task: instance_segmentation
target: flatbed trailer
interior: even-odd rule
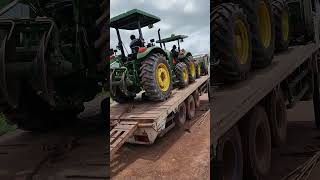
[[[209,76],[207,75],[197,79],[191,84],[189,84],[186,88],[173,90],[171,97],[163,102],[155,102],[147,101],[141,98],[137,98],[134,102],[120,104],[116,103],[111,105],[110,116],[110,124],[111,128],[110,135],[110,154],[111,158],[122,145],[126,142],[140,144],[153,144],[156,138],[162,136],[176,125],[176,123],[174,119],[179,110],[180,105],[186,101],[191,96],[198,91],[199,95],[207,91],[208,87]]]
[[[228,86],[227,85],[218,87],[212,84],[210,86],[210,98],[211,120],[210,128],[211,134],[211,164],[213,177],[217,175],[217,173],[221,173],[223,167],[231,167],[226,162],[219,160],[223,155],[219,154],[219,150],[222,139],[225,141],[225,137],[232,138],[235,136],[229,134],[236,128],[242,136],[236,140],[232,140],[229,142],[241,141],[243,149],[248,149],[244,147],[247,143],[244,143],[242,138],[245,131],[249,131],[246,126],[239,127],[247,117],[250,111],[259,105],[264,107],[264,109],[269,110],[263,104],[272,92],[279,89],[284,92],[286,108],[292,108],[298,100],[303,100],[308,93],[311,93],[310,98],[313,98],[314,104],[314,111],[316,124],[319,128],[320,113],[319,78],[318,74],[319,52],[319,46],[314,43],[310,44],[290,47],[288,51],[275,55],[272,64],[267,68],[253,71],[247,80]],[[232,161],[236,163],[246,161],[242,158],[237,157]],[[238,176],[242,176],[240,169]],[[211,76],[214,76],[214,72],[211,72]],[[244,154],[244,150],[238,152]],[[245,166],[244,163],[240,166]],[[271,131],[272,125],[270,124]]]

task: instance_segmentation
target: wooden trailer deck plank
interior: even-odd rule
[[[155,121],[161,120],[163,119],[177,108],[179,104],[183,102],[187,97],[190,94],[198,88],[204,83],[208,80],[208,76],[202,76],[201,78],[197,79],[194,83],[190,84],[187,88],[181,89],[174,89],[170,99],[164,102],[157,102],[143,101],[139,99],[133,102],[134,103],[116,104],[111,106],[110,116],[110,120],[130,121],[137,121],[145,123],[151,123]]]
[[[217,142],[216,140],[238,122],[238,120],[242,117],[254,106],[274,88],[278,85],[299,66],[314,54],[318,48],[315,44],[311,44],[303,46],[297,46],[289,48],[289,51],[275,56],[272,65],[264,69],[253,72],[248,80],[238,83],[234,86],[221,88],[211,93],[211,101],[210,105],[212,110],[212,116],[213,123],[211,123],[211,132],[217,132],[215,133],[211,133],[213,142]]]

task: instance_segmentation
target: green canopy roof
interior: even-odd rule
[[[172,35],[171,37],[163,39],[156,41],[156,43],[165,43],[174,41],[182,39],[189,37],[185,35]]]
[[[129,30],[134,30],[139,28],[138,25],[138,20],[140,20],[140,22],[141,28],[156,23],[160,21],[160,18],[145,12],[137,9],[134,9],[129,11],[114,17],[110,20],[110,27],[115,28]]]

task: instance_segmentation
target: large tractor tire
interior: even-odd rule
[[[251,32],[253,41],[253,66],[256,68],[263,68],[271,64],[273,58],[275,47],[275,34],[274,23],[272,13],[272,6],[270,0],[235,0],[243,7],[248,19],[251,28]]]
[[[267,99],[266,108],[268,116],[270,127],[271,133],[272,143],[274,147],[279,147],[284,144],[285,144],[287,135],[287,115],[285,101],[283,94],[281,90],[273,90]]]
[[[243,178],[243,154],[241,138],[239,131],[237,127],[234,127],[228,131],[224,136],[219,139],[217,149],[217,161],[219,162],[223,162],[223,167],[221,167],[221,171],[217,172],[216,176],[218,180],[242,180]]]
[[[195,62],[196,72],[196,77],[197,79],[201,77],[201,64],[197,62]]]
[[[142,63],[140,70],[141,71],[140,76],[142,86],[145,91],[145,95],[147,96],[149,100],[154,101],[163,101],[169,98],[171,94],[173,86],[171,73],[168,62],[165,57],[165,56],[159,53],[155,54],[150,54]]]
[[[219,64],[213,67],[213,71],[215,75],[216,81],[220,82],[231,81],[237,81],[246,79],[250,70],[251,66],[251,61],[252,57],[251,48],[252,50],[250,31],[246,16],[241,8],[237,5],[230,3],[223,3],[213,8],[213,17],[211,18],[213,25],[213,42],[214,59],[218,60]]]
[[[190,57],[187,57],[186,63],[188,68],[189,74],[189,82],[194,82],[196,78],[196,65],[194,59],[193,60],[192,56],[188,56]]]
[[[175,72],[178,82],[178,84],[179,88],[183,88],[187,86],[188,86],[189,82],[189,73],[187,65],[183,62],[179,62],[175,67]]]
[[[259,105],[255,107],[252,110],[245,119],[242,119],[241,126],[241,133],[243,145],[244,159],[244,175],[245,179],[265,179],[270,170],[271,164],[271,137],[269,123],[267,114],[262,106]]]
[[[275,26],[275,34],[276,38],[275,42],[276,46],[276,50],[280,51],[284,51],[288,49],[289,43],[289,29],[290,31],[289,24],[289,9],[286,0],[273,0],[272,5],[274,22]]]

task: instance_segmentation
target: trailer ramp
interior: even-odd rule
[[[138,122],[121,121],[121,122],[114,127],[110,132],[110,158],[112,159],[114,155],[121,146],[125,143],[127,139],[131,137],[134,132],[137,128],[138,126]]]

